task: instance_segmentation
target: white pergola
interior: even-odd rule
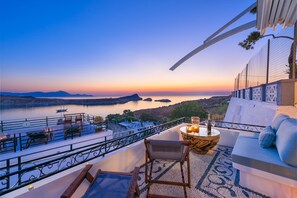
[[[258,0],[257,5],[257,23],[256,28],[261,31],[261,35],[265,33],[267,27],[274,27],[274,28],[279,24],[283,25],[284,28],[288,26],[292,26],[295,24],[297,17],[297,0]]]
[[[296,25],[297,17],[297,0],[257,0],[257,2],[250,6],[226,24],[205,40],[203,44],[192,51],[185,56],[172,66],[170,70],[174,70],[190,58],[199,52],[212,45],[224,39],[248,29],[256,27],[263,35],[267,29],[265,28],[271,27],[275,28],[279,24],[283,26],[283,28],[295,25],[295,36],[294,43],[296,51],[297,36],[297,29]],[[220,33],[223,31],[229,26],[239,19],[244,15],[250,12],[250,11],[256,7],[257,9],[256,20],[249,22],[224,33]],[[294,60],[296,60],[296,52],[295,50],[294,56]],[[295,74],[293,71],[293,78]]]

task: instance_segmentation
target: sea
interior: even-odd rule
[[[94,106],[76,105],[55,106],[33,107],[20,108],[0,109],[0,120],[2,121],[19,119],[30,118],[34,118],[50,116],[63,116],[63,113],[55,113],[57,109],[67,109],[67,112],[63,112],[66,113],[85,113],[96,116],[98,115],[104,117],[105,117],[109,114],[115,114],[117,113],[122,114],[124,110],[128,109],[132,111],[143,109],[160,107],[172,105],[184,101],[196,100],[200,99],[209,98],[214,95],[202,95],[180,96],[169,96],[163,95],[165,96],[139,96],[143,98],[143,99],[148,98],[152,98],[153,101],[134,101],[123,104],[111,105],[98,105]],[[89,99],[108,98],[112,97],[103,97],[76,97],[78,98],[70,97],[65,98],[59,97],[56,98],[63,99]],[[158,100],[161,99],[168,99],[172,101],[165,103],[163,102],[156,102],[153,100]]]

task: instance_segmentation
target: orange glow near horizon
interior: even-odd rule
[[[178,85],[174,86],[158,86],[154,87],[146,86],[129,86],[123,87],[115,86],[109,86],[97,88],[95,86],[92,90],[91,88],[87,89],[86,87],[81,90],[85,90],[83,91],[79,91],[75,89],[69,89],[69,92],[73,92],[73,93],[77,92],[81,93],[102,94],[102,93],[111,94],[117,93],[121,95],[129,93],[161,93],[174,92],[181,93],[202,92],[227,92],[232,91],[233,87],[226,85],[216,86],[212,87],[204,86],[191,86],[185,87]]]
[[[179,74],[174,72],[173,75],[168,71],[165,70],[158,75],[151,74],[149,75],[156,76],[161,76],[164,71],[164,77],[161,82],[160,79],[156,77],[155,79],[143,77],[143,78],[135,72],[137,76],[133,78],[131,77],[125,79],[117,74],[114,75],[117,80],[99,81],[95,81],[90,84],[90,81],[81,82],[77,85],[73,86],[69,85],[65,86],[65,90],[75,93],[76,92],[81,93],[100,94],[104,93],[108,94],[113,93],[111,94],[117,93],[122,95],[128,93],[156,93],[177,92],[181,93],[200,92],[228,92],[233,90],[233,83],[230,81],[226,81],[226,76],[221,79],[213,80],[209,78],[196,80],[195,75],[191,76],[190,74],[188,79],[183,79],[179,81],[175,80]],[[171,78],[167,76],[171,74]]]
[[[14,89],[9,91],[16,92],[26,92],[41,91],[48,92],[61,90],[72,93],[89,94],[94,94],[92,95],[101,94],[105,94],[107,95],[112,94],[116,94],[123,95],[133,93],[163,93],[172,92],[181,93],[208,92],[227,92],[232,91],[233,87],[227,84],[214,85],[210,86],[203,85],[199,86],[193,86],[171,85],[173,86],[167,85],[154,86],[138,85],[134,85],[126,86],[128,85],[120,86],[111,85],[99,86],[94,85],[92,86],[75,86],[71,87],[65,86],[58,89],[53,86],[36,88],[32,89],[18,86],[19,89]]]

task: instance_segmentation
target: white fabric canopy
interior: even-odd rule
[[[257,26],[256,24],[257,29],[261,31],[261,35],[265,33],[267,27],[276,27],[277,24],[282,24],[284,28],[288,26],[293,26],[295,23],[297,19],[297,0],[258,0],[257,3]]]

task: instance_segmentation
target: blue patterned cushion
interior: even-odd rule
[[[264,131],[262,131],[259,135],[258,141],[261,147],[266,148],[268,148],[272,146],[276,136],[274,131],[272,127],[271,126],[267,126]]]
[[[283,121],[289,118],[289,116],[283,114],[279,114],[273,121],[271,125],[271,126],[274,130],[276,133],[277,131],[278,130],[280,126]]]

